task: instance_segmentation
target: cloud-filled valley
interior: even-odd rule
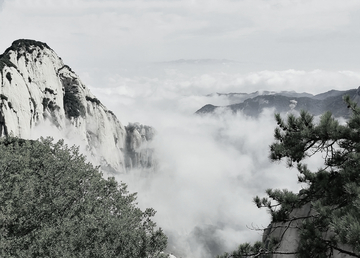
[[[174,253],[176,257],[207,258],[235,249],[239,243],[260,240],[263,232],[255,230],[268,226],[270,216],[265,209],[258,209],[252,200],[255,195],[264,196],[267,188],[285,188],[296,191],[302,187],[297,181],[297,170],[287,168],[285,163],[271,163],[268,157],[275,127],[274,110],[266,109],[256,118],[232,113],[224,108],[217,109],[215,115],[196,115],[195,112],[205,105],[226,106],[234,103],[224,95],[215,93],[247,93],[269,91],[293,91],[315,94],[333,90],[343,90],[359,88],[360,66],[356,55],[359,51],[359,32],[360,2],[356,0],[341,1],[329,0],[292,1],[286,0],[265,1],[261,0],[158,0],[154,1],[142,0],[0,0],[0,50],[5,51],[15,39],[32,39],[46,42],[71,67],[90,90],[91,107],[96,106],[95,96],[108,110],[107,114],[114,113],[123,126],[136,122],[153,127],[156,132],[154,139],[146,147],[154,150],[157,165],[148,170],[133,170],[129,173],[116,174],[116,179],[127,183],[131,192],[138,192],[138,203],[141,208],[152,207],[157,211],[155,219],[169,237],[168,251]],[[79,138],[79,131],[64,127],[59,132],[51,122],[47,121],[31,131],[31,138],[50,135],[56,139],[67,137],[67,143],[82,145],[81,150],[86,153],[87,147],[83,140],[87,138],[86,131]],[[29,79],[19,74],[13,81],[24,86],[18,93],[26,92]],[[322,160],[321,154],[310,161],[310,167],[317,169]],[[93,147],[93,156],[88,155],[88,161],[99,163],[98,151]],[[50,88],[60,82],[58,78],[50,83],[41,79],[41,85]],[[29,104],[14,95],[9,103]],[[103,152],[116,156],[110,147],[103,146]],[[46,108],[41,106],[43,99],[39,97],[38,107],[43,115]],[[113,140],[112,133],[103,133],[103,138]],[[45,90],[40,96],[53,96]],[[8,83],[9,89],[20,89]],[[15,115],[9,106],[8,114]],[[64,126],[69,121],[63,118]],[[63,101],[58,97],[60,107]],[[84,97],[84,103],[90,102]],[[62,90],[59,83],[58,92]],[[127,133],[124,126],[123,135]]]
[[[265,113],[259,120],[245,118],[240,115],[234,117],[230,114],[220,120],[213,117],[185,117],[174,114],[172,118],[163,117],[165,123],[158,123],[156,136],[153,143],[158,160],[158,167],[155,173],[140,171],[118,176],[118,180],[123,180],[129,184],[129,188],[139,193],[139,202],[142,207],[150,206],[155,208],[158,212],[156,219],[161,227],[170,233],[170,247],[175,244],[177,251],[190,253],[192,257],[209,257],[208,252],[202,256],[194,255],[202,248],[201,243],[194,242],[193,235],[196,230],[216,229],[213,233],[204,235],[209,244],[213,241],[220,246],[218,252],[225,247],[232,249],[240,242],[253,241],[259,238],[259,232],[249,230],[247,226],[252,228],[252,223],[257,226],[262,227],[267,225],[269,218],[264,210],[258,210],[252,202],[252,198],[257,194],[262,195],[266,188],[272,187],[291,188],[296,188],[296,179],[295,172],[291,173],[278,164],[271,164],[268,160],[268,150],[267,146],[271,143],[273,122],[271,111]]]
[[[269,146],[273,141],[273,133],[276,126],[273,109],[266,109],[259,118],[246,117],[240,113],[232,114],[224,109],[217,115],[200,116],[193,114],[197,109],[208,103],[227,105],[228,100],[221,96],[207,94],[217,92],[252,92],[258,90],[295,90],[302,92],[318,93],[323,90],[334,88],[341,83],[347,82],[355,87],[359,74],[347,72],[306,71],[266,71],[244,75],[236,73],[205,73],[201,70],[188,72],[174,69],[165,72],[159,69],[159,76],[147,76],[140,77],[113,75],[107,82],[107,87],[91,87],[92,92],[101,99],[118,117],[121,121],[136,121],[153,126],[156,131],[156,136],[151,144],[158,161],[155,171],[136,171],[116,177],[128,184],[131,191],[138,192],[138,200],[141,207],[152,207],[157,211],[156,220],[169,236],[169,250],[181,257],[208,257],[235,249],[240,242],[260,240],[262,232],[254,230],[265,227],[270,221],[270,215],[263,209],[258,209],[252,200],[255,195],[264,196],[267,188],[277,188],[297,191],[302,187],[297,182],[297,169],[288,169],[284,163],[271,163],[269,159]],[[91,86],[95,81],[91,76],[85,77]],[[315,169],[318,165],[319,159],[312,162]]]

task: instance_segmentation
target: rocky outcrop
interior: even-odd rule
[[[57,130],[61,135],[86,148],[87,154],[93,157],[99,157],[98,161],[104,169],[120,172],[125,172],[127,167],[134,167],[149,166],[150,162],[145,164],[142,160],[150,160],[150,157],[145,157],[146,154],[150,155],[151,151],[145,153],[142,143],[143,128],[148,128],[144,131],[151,131],[150,127],[138,126],[131,131],[126,129],[111,111],[106,108],[90,91],[70,67],[64,64],[62,60],[46,43],[30,40],[16,40],[0,57],[0,84],[1,116],[5,119],[4,126],[8,134],[28,139],[42,125],[49,124],[53,126],[51,130]],[[146,141],[151,140],[148,135]],[[1,134],[6,134],[4,129]]]
[[[153,154],[154,150],[147,145],[153,139],[154,135],[154,129],[149,126],[145,126],[138,123],[129,124],[129,125],[125,127],[127,133],[126,142],[126,158],[125,163],[126,167],[131,168],[129,169],[136,168],[148,168],[155,167],[156,163],[153,158]]]

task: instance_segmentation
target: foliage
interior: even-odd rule
[[[47,110],[46,109],[46,108],[50,108],[48,109],[53,112],[53,111],[58,110],[61,108],[53,102],[55,101],[53,101],[48,98],[43,98],[42,104],[43,106],[43,111]]]
[[[85,115],[85,108],[81,101],[78,97],[74,92],[70,90],[66,90],[65,93],[63,100],[64,104],[64,109],[65,107],[66,114],[69,118],[73,117],[76,118],[80,116],[84,117]]]
[[[342,125],[329,113],[325,113],[318,124],[313,124],[313,117],[305,112],[301,113],[300,117],[289,116],[286,123],[277,114],[276,119],[279,127],[275,130],[276,142],[270,146],[272,160],[278,160],[285,158],[291,167],[295,161],[299,172],[299,182],[305,183],[309,186],[301,190],[294,205],[299,207],[305,203],[311,202],[317,214],[304,221],[299,246],[299,257],[324,257],[319,253],[326,254],[331,253],[334,249],[343,253],[359,256],[360,252],[360,205],[360,178],[359,174],[360,162],[360,109],[351,101],[349,97],[345,97],[346,103],[352,111],[352,115],[346,124]],[[320,152],[324,158],[324,166],[313,173],[303,162],[304,158],[312,156]],[[352,247],[353,251],[339,250],[339,244],[346,244]],[[330,230],[335,233],[330,239],[324,239],[323,235]],[[277,200],[283,206],[282,200]]]
[[[86,113],[85,110],[85,106],[83,105],[79,91],[79,89],[81,86],[79,82],[75,77],[62,74],[59,73],[63,68],[66,68],[71,69],[67,66],[62,66],[64,67],[60,68],[58,72],[62,83],[65,91],[63,101],[65,112],[68,118],[72,118],[72,117],[76,118],[80,116],[84,117]]]
[[[16,68],[16,66],[10,61],[8,56],[0,55],[0,71],[2,74],[4,67],[8,66],[6,67],[11,67]]]
[[[43,107],[43,111],[45,111],[49,104],[50,100],[49,98],[43,98],[42,103]]]
[[[360,109],[347,95],[344,99],[352,113],[346,124],[342,125],[328,112],[322,115],[318,123],[314,123],[314,117],[303,110],[297,118],[291,114],[284,121],[278,113],[275,117],[278,125],[274,132],[275,141],[270,147],[270,159],[274,161],[285,159],[289,167],[296,166],[299,173],[298,181],[307,185],[298,193],[293,193],[287,190],[267,190],[268,198],[255,197],[254,201],[258,207],[266,207],[272,216],[272,222],[288,221],[290,213],[294,208],[299,208],[310,202],[314,213],[305,218],[300,228],[300,239],[298,248],[296,252],[298,257],[330,257],[335,250],[343,254],[355,257],[360,257],[360,132]],[[324,159],[324,165],[316,171],[310,171],[304,162],[305,158],[309,158],[319,153]],[[264,249],[263,254],[276,253],[276,249]],[[229,257],[244,257],[251,256],[247,250],[244,256],[226,256]],[[351,247],[344,250],[343,245]]]
[[[89,96],[86,96],[86,100],[96,104],[99,105],[101,104],[100,100],[96,99],[98,98],[93,98]]]
[[[25,53],[32,53],[34,52],[36,48],[40,48],[42,50],[46,49],[51,49],[47,44],[42,42],[28,39],[20,39],[15,41],[14,41],[10,47],[6,49],[4,53],[0,56],[0,72],[5,66],[17,68],[16,67],[10,60],[10,51],[18,52],[17,53],[17,59],[19,60],[21,56],[25,56],[26,61],[28,61],[27,56],[26,58]]]
[[[136,207],[136,195],[128,193],[126,184],[118,184],[114,178],[103,179],[101,173],[89,163],[85,163],[85,158],[76,147],[69,147],[61,141],[54,143],[50,138],[37,141],[31,141],[8,137],[0,139],[0,207],[0,257],[135,257],[159,257],[166,246],[167,239],[161,229],[157,229],[151,218],[156,212],[152,209],[147,209],[143,211]]]
[[[112,116],[116,117],[116,116],[113,111],[109,110],[104,111],[106,112],[112,115]]]
[[[217,257],[220,258],[236,258],[255,257],[260,257],[261,254],[261,258],[270,258],[270,254],[267,254],[265,250],[266,250],[264,244],[261,242],[257,242],[252,245],[248,243],[246,243],[239,245],[238,249],[236,250],[231,253],[226,253],[220,256]]]
[[[3,94],[0,94],[0,99],[2,100],[6,100],[7,102],[8,98],[8,97]]]
[[[0,71],[2,75],[4,67],[11,67],[16,68],[16,66],[10,61],[10,57],[8,52],[6,50],[4,53],[0,55]]]
[[[67,69],[71,72],[74,73],[74,72],[71,68],[70,66],[66,65],[62,66],[62,67],[58,69],[57,73],[61,73],[59,72],[63,69]]]
[[[46,87],[45,89],[45,93],[48,92],[49,92],[49,93],[54,95],[55,94],[56,95],[53,89],[49,88]],[[29,79],[30,79],[30,78],[29,77]]]
[[[26,50],[26,52],[31,53],[35,50],[36,47],[39,47],[42,51],[44,48],[51,49],[47,44],[42,42],[28,39],[21,39],[14,41],[12,44],[5,52],[7,52],[11,50],[15,51],[20,49],[22,48]]]
[[[12,78],[12,77],[9,71],[8,73],[7,71],[6,76],[6,77],[11,84]]]

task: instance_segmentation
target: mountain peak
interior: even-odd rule
[[[44,55],[52,56],[53,62],[56,63],[60,67],[63,65],[61,59],[56,54],[46,43],[34,40],[28,39],[18,39],[13,42],[11,46],[6,49],[3,54],[0,55],[0,73],[5,66],[12,67],[18,69],[24,65],[26,66],[30,63],[35,63],[38,61],[42,61]]]
[[[13,42],[10,48],[8,48],[6,52],[9,50],[19,51],[20,50],[26,51],[31,53],[34,49],[39,48],[42,50],[46,49],[44,48],[51,50],[51,49],[46,43],[34,40],[28,39],[18,39]]]
[[[138,148],[142,143],[146,144],[151,137],[151,130],[146,130],[140,127],[135,128],[132,132],[128,132],[115,115],[100,102],[81,81],[78,77],[46,43],[27,39],[21,39],[13,42],[11,46],[0,56],[0,110],[4,121],[0,126],[0,138],[3,126],[5,135],[11,134],[18,137],[27,139],[47,135],[64,138],[81,146],[87,154],[96,164],[100,164],[106,171],[112,171],[124,172],[133,167],[148,167],[150,163],[145,163],[142,159],[150,160],[151,151],[148,156],[141,152],[144,148]]]

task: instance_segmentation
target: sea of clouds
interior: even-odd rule
[[[287,168],[283,163],[271,163],[268,158],[270,145],[273,141],[273,132],[276,125],[273,116],[273,110],[265,110],[259,118],[251,118],[238,114],[231,114],[223,110],[216,116],[197,116],[193,113],[205,104],[226,105],[230,103],[226,97],[216,95],[206,96],[213,93],[295,90],[299,92],[319,93],[332,89],[348,89],[358,87],[360,73],[352,71],[298,70],[271,70],[283,67],[359,67],[353,53],[358,45],[358,18],[359,1],[263,1],[259,0],[235,1],[230,0],[212,1],[199,0],[171,1],[100,1],[0,0],[0,28],[3,35],[11,35],[0,42],[1,49],[6,49],[14,38],[32,38],[45,41],[54,49],[61,53],[99,100],[115,113],[124,126],[131,122],[138,122],[155,127],[157,133],[152,143],[158,162],[156,171],[135,171],[117,177],[119,181],[127,182],[131,191],[137,192],[140,207],[153,207],[157,212],[155,219],[169,237],[169,250],[178,256],[195,258],[210,257],[235,248],[240,242],[260,240],[262,232],[251,229],[266,227],[271,218],[265,210],[257,209],[251,199],[256,195],[263,196],[266,188],[285,188],[297,190],[302,186],[297,184],[296,170]],[[183,57],[205,57],[210,55],[216,58],[228,57],[245,61],[241,63],[226,60],[188,61],[136,65],[124,64],[119,67],[120,60],[165,60]],[[56,130],[50,123],[36,130],[35,138],[45,135],[50,131],[55,139],[63,138],[63,134],[55,135]],[[78,144],[76,136],[67,140],[71,143]],[[265,67],[270,70],[253,70]],[[74,45],[81,47],[74,50]]]
[[[270,215],[263,209],[258,209],[252,201],[254,195],[265,196],[265,190],[269,188],[286,188],[297,192],[302,186],[297,183],[297,171],[286,167],[285,162],[273,163],[269,160],[269,146],[273,141],[273,133],[276,126],[274,118],[274,110],[266,110],[257,118],[246,117],[240,113],[233,114],[224,109],[220,110],[216,115],[194,116],[194,112],[206,104],[223,105],[230,104],[225,96],[207,95],[216,92],[250,92],[266,90],[294,90],[301,92],[319,93],[332,89],[346,89],[355,88],[360,75],[354,72],[304,71],[287,70],[283,71],[263,71],[244,74],[236,72],[232,64],[223,63],[198,66],[193,64],[158,64],[122,70],[117,73],[106,74],[102,77],[95,77],[90,72],[79,75],[102,102],[117,115],[118,119],[125,125],[130,122],[138,122],[155,127],[156,135],[151,144],[155,151],[158,164],[155,171],[134,170],[127,174],[115,176],[119,180],[127,183],[131,192],[138,192],[138,203],[141,208],[152,207],[157,211],[155,220],[169,237],[168,251],[179,257],[213,257],[226,251],[234,250],[239,243],[261,240],[262,231],[256,230],[266,227],[270,221]],[[317,169],[321,164],[321,157],[311,162],[312,168]]]

